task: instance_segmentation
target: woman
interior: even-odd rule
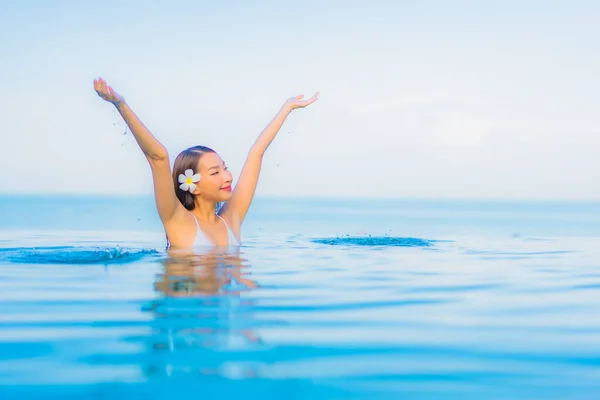
[[[308,106],[317,100],[318,94],[305,101],[302,95],[288,99],[272,121],[263,131],[250,150],[236,186],[232,191],[232,176],[221,157],[212,149],[202,146],[197,146],[186,149],[177,156],[171,172],[169,156],[165,147],[152,135],[127,104],[122,96],[116,93],[102,78],[94,80],[94,88],[101,98],[113,104],[124,119],[148,161],[152,171],[157,210],[165,230],[169,248],[187,248],[201,246],[239,246],[241,242],[241,227],[254,195],[260,172],[263,155],[291,111]],[[224,203],[222,207],[216,208],[219,203]]]

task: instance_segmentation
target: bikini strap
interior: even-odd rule
[[[190,213],[193,217],[196,224],[198,230],[200,230],[200,228],[199,223],[197,218],[194,214],[190,212]]]
[[[224,223],[227,229],[230,230],[229,226],[228,225],[224,219],[218,214],[216,214],[217,217],[221,219]]]
[[[229,237],[233,236],[233,237],[239,244],[239,241],[236,236],[231,229],[227,223],[224,218],[223,218],[218,214],[216,214],[224,223],[228,231],[229,235],[228,235]]]

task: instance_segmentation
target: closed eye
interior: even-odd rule
[[[217,175],[220,171],[218,166],[214,166],[214,167],[209,168],[209,170],[217,170],[214,172],[209,174],[212,175]],[[227,171],[228,169],[228,167],[224,165],[220,168]]]

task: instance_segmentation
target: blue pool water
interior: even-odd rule
[[[239,254],[168,255],[164,251],[164,238],[151,197],[101,198],[0,196],[0,398],[86,399],[105,398],[161,399],[188,396],[192,398],[321,399],[373,398],[462,399],[600,399],[600,203],[267,199],[256,199],[244,228],[244,245]]]

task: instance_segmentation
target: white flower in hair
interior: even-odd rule
[[[196,183],[200,181],[201,177],[199,173],[194,174],[193,169],[187,169],[184,174],[180,174],[178,178],[180,185],[179,187],[181,190],[188,191],[188,189],[191,194],[196,188]]]

